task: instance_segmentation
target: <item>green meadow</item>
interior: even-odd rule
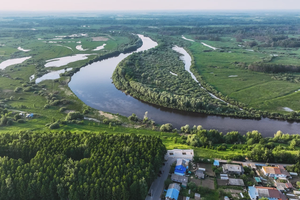
[[[198,42],[191,43],[189,48],[193,54],[198,72],[204,80],[224,95],[243,103],[258,110],[273,112],[286,113],[283,109],[283,107],[288,107],[294,110],[300,110],[300,101],[299,97],[300,93],[294,92],[300,88],[299,83],[294,83],[286,81],[281,81],[272,79],[270,74],[252,71],[240,67],[235,63],[244,63],[248,64],[256,62],[260,62],[266,59],[270,59],[270,52],[262,53],[258,50],[252,51],[248,51],[243,48],[239,48],[237,43],[233,45],[227,41],[224,42],[220,41],[202,41],[205,43],[214,47],[221,48],[223,52],[219,50],[208,52],[204,52],[204,50],[212,50]],[[271,63],[296,65],[299,63],[299,59],[286,56],[272,58]],[[293,75],[298,76],[298,74]]]

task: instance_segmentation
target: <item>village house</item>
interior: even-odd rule
[[[177,161],[174,173],[178,175],[183,176],[185,175],[187,168],[188,170],[189,160],[185,159],[177,159]]]
[[[287,178],[292,176],[286,171],[284,167],[280,165],[281,166],[275,167],[264,166],[263,165],[262,170],[264,174],[264,175],[274,178]]]
[[[244,183],[245,182],[241,179],[237,179],[229,178],[228,181],[228,185],[235,186],[245,186]]]
[[[287,200],[287,197],[285,195],[275,188],[269,187],[253,186],[249,186],[248,189],[248,193],[250,197],[251,200],[256,200],[263,197],[267,198],[271,200]]]
[[[283,192],[289,191],[293,189],[293,187],[291,183],[287,183],[275,182],[275,185],[277,189]]]
[[[166,196],[166,200],[177,200],[179,196],[180,190],[180,185],[176,183],[173,183],[169,185]]]
[[[171,179],[173,181],[179,183],[181,183],[183,187],[186,187],[188,182],[188,177],[183,176],[175,174],[172,174]]]
[[[225,164],[221,167],[223,168],[223,172],[226,173],[235,174],[242,175],[244,172],[244,170],[242,166],[238,165],[229,164]]]
[[[196,170],[195,175],[196,177],[200,179],[204,179],[205,178],[205,174],[204,173],[205,169],[203,168],[198,168],[198,170]]]

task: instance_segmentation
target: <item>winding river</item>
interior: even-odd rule
[[[146,111],[148,111],[148,117],[160,124],[167,123],[171,123],[178,128],[183,125],[188,124],[192,126],[195,125],[201,125],[207,129],[216,129],[225,133],[229,131],[238,131],[242,133],[253,130],[258,130],[265,136],[271,136],[279,130],[283,131],[284,133],[297,134],[299,133],[300,123],[292,123],[265,118],[260,120],[242,119],[209,115],[204,114],[180,111],[172,109],[165,108],[147,103],[143,102],[123,93],[122,91],[116,89],[111,78],[117,64],[132,53],[121,54],[118,56],[90,64],[80,69],[80,71],[74,74],[69,84],[70,89],[86,104],[96,109],[107,112],[118,113],[125,116],[129,116],[133,113],[137,114],[141,119],[143,117]],[[143,45],[136,52],[147,50],[154,47],[158,44],[150,39],[150,38],[139,35],[143,42]],[[187,64],[190,58],[187,53],[180,58]]]

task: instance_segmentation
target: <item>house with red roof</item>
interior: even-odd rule
[[[254,186],[250,186],[249,188],[248,186],[248,193],[250,197],[251,200],[255,200],[259,199],[263,197],[268,198],[270,200],[287,200],[287,197],[285,195],[275,188],[269,187]]]
[[[291,176],[289,173],[289,172],[286,171],[284,167],[280,165],[281,166],[275,167],[263,166],[262,169],[263,173],[267,176],[274,178],[287,178]]]

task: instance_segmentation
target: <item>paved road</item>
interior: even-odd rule
[[[232,163],[241,164],[266,164],[266,163],[260,162],[256,162],[248,161],[244,162],[240,161],[231,161]],[[268,163],[270,165],[277,165],[290,166],[294,164],[288,164],[274,163]],[[217,160],[222,163],[227,163],[227,160],[224,160],[214,159]]]
[[[152,191],[152,197],[148,196],[147,195],[146,200],[160,200],[160,197],[162,192],[164,188],[164,182],[167,178],[170,170],[170,168],[173,162],[175,162],[177,158],[169,158],[165,163],[165,165],[160,169],[162,173],[163,172],[161,176],[159,177],[153,182],[149,191]]]
[[[147,195],[146,200],[159,200],[164,188],[164,182],[167,178],[170,170],[171,165],[178,159],[180,158],[183,159],[187,159],[192,160],[193,158],[193,156],[187,156],[181,155],[168,157],[168,155],[166,155],[165,158],[166,161],[164,166],[160,169],[162,173],[161,177],[157,177],[157,179],[153,182],[149,191],[152,191],[152,197],[148,196]]]

